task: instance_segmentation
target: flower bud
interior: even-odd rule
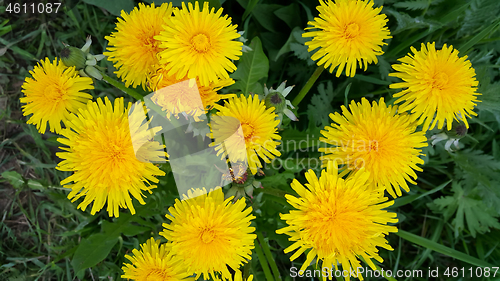
[[[265,101],[266,108],[275,107],[275,112],[277,112],[282,113],[286,107],[286,100],[284,96],[281,93],[277,92],[271,92],[266,96]]]
[[[446,132],[446,133],[450,138],[459,139],[463,138],[467,133],[468,130],[467,129],[466,125],[463,123],[461,123],[453,122],[451,130]]]
[[[78,48],[69,46],[69,47],[64,47],[60,54],[62,61],[65,65],[69,67],[73,66],[78,70],[83,69],[86,65],[86,56],[84,52]]]

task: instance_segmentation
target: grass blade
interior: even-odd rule
[[[259,244],[257,239],[256,238],[255,245],[255,251],[259,259],[261,266],[266,277],[266,280],[274,280],[273,276],[270,270],[268,265],[267,260]]]
[[[472,38],[467,42],[459,47],[458,49],[461,55],[462,54],[466,54],[469,50],[471,48],[481,40],[490,34],[494,33],[500,26],[500,20],[497,20],[487,27],[482,30],[482,31]]]
[[[445,246],[432,241],[423,237],[407,232],[403,230],[399,229],[396,234],[402,238],[412,243],[437,252],[473,265],[481,267],[494,267],[494,266],[484,261],[461,252]]]
[[[263,236],[261,232],[256,232],[258,240],[263,250],[268,262],[271,267],[272,272],[274,276],[275,280],[281,280],[279,271],[277,267],[276,263],[266,242],[265,241]]]

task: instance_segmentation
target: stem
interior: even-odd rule
[[[258,240],[259,241],[263,251],[271,268],[272,272],[274,276],[274,280],[279,281],[281,281],[280,275],[276,263],[268,246],[264,239],[263,234],[259,231],[257,232],[256,232]]]
[[[275,280],[270,270],[268,265],[267,260],[262,250],[258,241],[258,239],[256,239],[255,242],[255,250],[262,268],[263,269],[266,280]]]
[[[137,100],[142,100],[143,98],[144,97],[134,90],[127,87],[121,82],[118,81],[102,72],[101,73],[103,76],[103,80],[120,90],[121,90],[125,93],[131,96]]]
[[[294,99],[292,102],[293,107],[294,106],[298,106],[298,105],[306,95],[319,77],[325,68],[322,64],[321,66],[319,66],[311,76],[299,93]]]

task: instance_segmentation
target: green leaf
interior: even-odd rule
[[[315,53],[317,49],[310,52],[309,53],[308,48],[305,44],[306,42],[310,40],[310,39],[302,37],[304,30],[299,28],[293,30],[292,35],[295,41],[290,42],[290,50],[294,52],[294,55],[298,57],[299,59],[306,60],[308,64],[309,65],[313,65],[315,62],[311,59],[311,55]]]
[[[231,76],[236,81],[232,88],[239,89],[245,94],[256,90],[261,91],[262,87],[258,85],[258,81],[264,78],[267,78],[269,69],[269,60],[263,51],[261,42],[258,37],[254,37],[249,46],[253,49],[251,51],[244,53],[239,62],[236,71]]]
[[[301,20],[299,6],[295,3],[293,3],[289,5],[278,9],[274,12],[275,15],[282,20],[291,28],[297,27],[301,25]]]
[[[467,223],[468,228],[472,236],[476,238],[476,232],[483,234],[487,232],[491,228],[500,229],[500,224],[497,219],[498,215],[493,212],[493,210],[484,207],[483,201],[467,197],[459,198],[459,207],[457,211],[456,221],[457,219],[457,225],[459,220],[461,224],[464,217]]]
[[[257,247],[261,246],[267,260],[271,268],[272,272],[274,276],[274,280],[278,281],[279,280],[281,281],[280,274],[274,258],[270,250],[270,248],[266,241],[265,241],[264,237],[260,231],[256,232],[259,244],[258,242],[256,245]],[[261,258],[261,256],[258,257]]]
[[[280,32],[278,17],[273,13],[284,6],[280,5],[274,4],[257,4],[254,8],[252,12],[253,17],[258,21],[261,26],[269,30],[276,33]]]
[[[121,233],[128,236],[133,236],[143,232],[151,228],[149,227],[145,227],[134,223],[144,222],[140,217],[142,213],[146,213],[146,208],[138,208],[136,214],[133,215],[129,213],[122,213],[114,222],[102,221],[102,229],[106,236],[113,238],[115,237],[119,237]],[[150,203],[153,204],[153,202]]]
[[[456,21],[464,12],[470,5],[470,3],[467,3],[450,12],[444,16],[439,18],[438,21],[444,25],[445,25],[453,21]]]
[[[500,5],[500,1],[496,0],[472,0],[465,11],[465,17],[463,17],[462,25],[456,34],[458,38],[464,37],[468,35],[476,33],[480,30],[482,30],[489,24],[499,18]]]
[[[389,77],[389,73],[393,72],[392,71],[392,68],[390,63],[386,60],[384,56],[380,56],[379,58],[378,56],[378,66],[380,74],[380,77],[382,81],[385,81],[389,79],[393,79],[393,77]]]
[[[120,217],[115,218],[113,222],[106,221],[102,221],[102,230],[107,237],[114,238],[118,238],[122,234],[129,236],[133,236],[143,232],[149,229],[155,229],[156,225],[153,223],[143,219],[142,217],[150,216],[157,207],[157,203],[154,201],[150,201],[145,205],[140,205],[136,207],[136,212],[133,216],[131,213],[120,213]]]
[[[469,178],[474,182],[478,182],[488,187],[492,187],[491,182],[492,179],[496,179],[500,181],[500,161],[497,161],[493,156],[486,154],[479,150],[466,149],[455,153],[453,157],[458,168],[460,168],[463,172],[462,174],[464,178]]]
[[[417,34],[411,37],[398,45],[392,49],[389,50],[385,55],[386,58],[390,58],[394,56],[399,56],[400,52],[406,51],[408,47],[412,45],[423,38],[434,32],[434,29],[430,28]]]
[[[344,94],[345,97],[344,104],[345,107],[348,107],[348,94],[349,94],[352,83],[349,83],[346,88]]]
[[[255,239],[254,246],[255,244],[255,248],[254,248],[261,266],[266,278],[266,280],[275,280],[273,277],[266,258],[261,248],[259,242],[258,244],[258,239]]]
[[[97,233],[99,234],[94,234],[87,238],[82,240],[79,245],[75,253],[71,262],[76,275],[81,271],[94,266],[106,258],[115,244],[118,242],[118,238],[114,237],[110,237],[101,233]]]
[[[402,238],[410,242],[432,250],[434,251],[451,257],[479,267],[493,267],[493,265],[466,254],[445,246],[432,241],[423,237],[407,232],[403,230],[399,229],[396,234]]]
[[[287,40],[283,46],[280,49],[274,59],[274,61],[277,61],[281,55],[291,52],[290,44],[295,40],[293,35],[292,33],[297,30],[301,30],[300,29],[299,27],[295,27],[290,34]]]
[[[36,180],[29,179],[27,183],[28,187],[35,190],[39,190],[42,191],[46,189],[46,188],[43,184]]]
[[[123,10],[128,13],[134,9],[134,2],[131,0],[108,0],[104,1],[100,0],[83,0],[85,3],[97,6],[98,7],[104,9],[108,11],[112,14],[116,16],[120,16],[122,10]]]
[[[413,202],[420,199],[424,197],[435,193],[441,190],[448,185],[451,181],[451,180],[448,181],[434,188],[433,189],[421,194],[417,194],[409,195],[397,198],[394,200],[394,204],[389,207],[390,209],[400,207]]]
[[[1,174],[1,176],[4,178],[15,188],[17,189],[21,188],[24,184],[25,182],[23,177],[22,176],[22,175],[15,171],[6,171]]]
[[[277,158],[273,159],[271,163],[271,166],[277,170],[283,168],[288,172],[295,173],[299,172],[307,168],[307,167],[309,163],[307,162],[313,160],[318,162],[318,158],[309,158],[299,157],[295,157],[293,158],[288,158],[284,160]]]
[[[289,185],[288,181],[295,178],[294,173],[288,172],[284,172],[282,173],[277,173],[273,175],[269,176],[267,176],[261,180],[260,181],[263,187],[263,188],[262,192],[266,193],[280,197],[283,197],[286,192],[276,188],[281,187],[285,189],[289,189]]]
[[[483,203],[484,203],[486,207],[491,208],[495,211],[496,214],[500,214],[500,188],[497,188],[500,186],[500,182],[498,181],[493,181],[492,183],[492,187],[487,187],[481,184],[478,184],[476,188],[478,195],[483,199]]]
[[[284,153],[300,150],[301,152],[310,151],[316,147],[323,144],[322,142],[319,142],[320,132],[322,128],[316,126],[312,126],[310,130],[304,131],[300,131],[294,128],[290,128],[282,132],[281,135],[282,139],[281,150]]]
[[[427,0],[416,0],[414,1],[404,1],[395,3],[394,6],[400,8],[404,8],[408,10],[423,10],[429,7],[429,1]]]
[[[384,9],[386,13],[395,17],[397,22],[397,26],[395,30],[391,30],[391,34],[394,35],[409,29],[428,28],[434,30],[442,25],[440,22],[422,18],[423,17],[412,17],[408,14],[390,9]]]
[[[436,242],[437,242],[443,230],[445,222],[444,220],[439,220],[439,221],[436,225],[432,236],[431,237],[431,241]],[[420,268],[423,263],[430,255],[432,251],[428,248],[422,253],[422,254],[416,265],[415,264],[414,268]]]
[[[472,38],[469,41],[457,48],[461,54],[464,54],[468,52],[470,48],[471,48],[481,40],[489,35],[494,33],[499,27],[500,29],[500,19],[492,23],[487,27],[485,28],[480,32]]]
[[[495,117],[498,123],[500,123],[500,95],[497,93],[500,93],[500,81],[492,84],[486,83],[480,80],[482,82],[478,91],[481,95],[480,98],[481,102],[477,104],[477,108],[481,111],[488,111],[492,113]]]
[[[484,233],[490,230],[488,228],[495,228],[500,229],[500,224],[496,218],[499,214],[492,209],[485,206],[483,200],[476,198],[474,192],[468,192],[462,188],[461,184],[455,181],[452,185],[453,196],[447,196],[436,199],[428,206],[434,210],[443,211],[445,218],[451,217],[456,212],[456,216],[452,223],[455,228],[455,237],[458,237],[459,233],[465,228],[464,217],[472,236],[476,238],[476,233]]]
[[[289,37],[286,42],[281,48],[276,56],[274,60],[277,61],[280,56],[289,52],[293,51],[296,56],[303,60],[307,60],[308,64],[311,65],[315,63],[310,58],[311,56],[307,50],[307,46],[303,44],[308,40],[302,37],[302,33],[304,33],[303,29],[297,26],[291,32]],[[293,44],[293,50],[291,49]]]
[[[243,13],[242,20],[243,21],[251,14],[254,8],[259,1],[260,0],[237,0],[238,3],[244,8],[245,8],[245,12]]]
[[[374,84],[382,85],[386,85],[386,86],[391,84],[392,83],[388,81],[384,81],[380,79],[371,76],[361,75],[363,74],[358,74],[353,78],[357,79]]]
[[[333,89],[333,81],[327,81],[327,83],[320,83],[317,88],[318,93],[311,97],[311,102],[308,106],[307,112],[308,116],[316,125],[320,125],[324,126],[329,124],[329,113],[334,112],[333,108],[331,104],[334,97],[339,93]]]

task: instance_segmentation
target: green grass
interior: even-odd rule
[[[284,123],[283,139],[304,140],[298,148],[286,149],[282,157],[314,158],[320,156],[317,151],[300,152],[299,148],[312,148],[316,143],[305,139],[307,134],[319,137],[319,129],[329,123],[328,113],[337,111],[352,99],[359,101],[362,96],[374,101],[382,97],[389,103],[395,102],[392,96],[396,91],[387,87],[398,79],[387,76],[392,70],[390,65],[409,52],[410,45],[419,48],[420,43],[437,41],[437,45],[450,44],[469,56],[477,75],[481,102],[476,109],[478,116],[471,119],[467,137],[460,140],[461,149],[452,153],[445,151],[443,142],[425,149],[423,172],[419,172],[417,184],[388,209],[398,213],[400,232],[387,236],[393,251],[379,250],[384,262],[378,266],[387,270],[424,270],[440,268],[440,276],[436,278],[385,278],[389,280],[450,280],[444,273],[446,268],[464,268],[466,273],[479,267],[500,266],[500,230],[496,227],[500,212],[500,6],[496,0],[451,0],[375,1],[376,5],[383,4],[392,38],[384,48],[385,54],[365,72],[359,72],[354,78],[336,77],[327,71],[318,72],[299,34],[316,13],[316,0],[270,1],[211,1],[222,6],[250,42],[261,42],[262,48],[255,56],[269,60],[269,73],[251,78],[242,70],[244,89],[260,91],[264,84],[275,88],[283,81],[295,86],[288,98],[299,105],[297,113],[300,121],[294,124]],[[109,218],[104,210],[93,216],[76,208],[78,204],[67,199],[68,189],[60,186],[60,181],[70,174],[56,170],[58,145],[57,135],[50,133],[40,135],[33,125],[27,125],[21,110],[22,83],[38,60],[45,57],[54,58],[63,47],[62,42],[78,47],[84,46],[86,35],[92,35],[92,54],[100,54],[106,49],[106,37],[115,29],[116,16],[105,9],[80,1],[71,10],[64,6],[56,17],[6,15],[4,1],[0,1],[0,175],[0,280],[119,280],[124,256],[152,236],[158,238],[168,208],[178,196],[171,172],[161,178],[157,189],[148,197],[146,206],[137,206],[137,214],[132,217],[125,212],[117,219]],[[288,186],[293,178],[305,183],[304,168],[295,166],[288,169],[265,169],[266,177],[261,180],[266,189],[256,189],[251,203],[254,209],[257,238],[251,261],[243,268],[246,273],[254,274],[254,280],[291,280],[290,267],[300,268],[305,258],[304,254],[292,263],[282,250],[291,244],[286,235],[277,235],[274,230],[285,227],[278,214],[287,213],[290,208],[283,195],[294,191]],[[91,92],[94,97],[125,97],[128,102],[135,100],[109,84],[99,80]],[[495,277],[457,277],[452,280],[500,280],[500,270]],[[112,64],[103,59],[100,63],[110,77],[114,77]],[[283,13],[269,12],[268,4],[282,5]],[[427,133],[428,138],[441,131],[436,129]],[[314,72],[318,80],[307,82]],[[299,93],[304,86],[311,89]],[[381,277],[366,280],[385,280]],[[162,167],[168,171],[168,164]]]

